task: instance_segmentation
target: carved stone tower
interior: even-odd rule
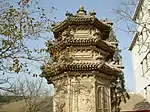
[[[45,65],[41,67],[42,71],[42,75],[47,79],[48,83],[54,84],[54,112],[110,112],[111,108],[110,93],[110,88],[111,80],[116,78],[122,71],[117,64],[120,64],[112,58],[114,57],[117,46],[117,42],[114,38],[109,35],[112,30],[112,22],[107,20],[99,20],[95,17],[96,13],[93,11],[87,14],[82,5],[74,16],[72,13],[67,12],[66,14],[67,18],[63,21],[52,25],[52,30],[54,34],[55,40],[52,42],[49,41],[47,44],[48,49],[47,49],[51,56],[50,61]]]

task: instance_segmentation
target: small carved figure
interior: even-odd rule
[[[121,51],[117,50],[116,50],[113,56],[113,58],[110,63],[110,64],[121,65],[123,64],[120,62],[122,62],[122,58],[119,52]]]

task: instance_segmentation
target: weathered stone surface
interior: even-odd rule
[[[75,16],[71,13],[67,12],[67,19],[57,24],[53,25],[53,30],[55,39],[54,43],[49,42],[48,48],[48,52],[52,55],[52,60],[41,68],[43,72],[42,71],[43,76],[47,79],[48,83],[54,84],[55,91],[54,100],[54,112],[110,112],[111,108],[110,95],[110,86],[111,80],[118,76],[123,71],[119,67],[117,62],[113,58],[117,48],[117,42],[115,38],[109,36],[112,26],[111,28],[112,23],[107,20],[99,20],[95,17],[96,13],[93,12],[88,15],[84,9],[84,7],[80,7]]]

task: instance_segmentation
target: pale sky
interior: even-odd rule
[[[97,18],[100,19],[106,19],[106,18],[113,21],[114,22],[114,21],[117,16],[114,12],[113,9],[117,9],[121,3],[121,0],[38,0],[40,1],[40,5],[48,11],[46,12],[50,12],[51,11],[51,7],[56,7],[54,8],[58,9],[51,14],[52,17],[56,17],[55,21],[61,21],[65,19],[65,15],[66,11],[67,11],[71,12],[75,14],[76,12],[82,4],[84,6],[86,11],[88,12],[94,10],[95,10]],[[128,49],[124,49],[126,50],[123,50],[121,54],[123,58],[123,64],[125,68],[124,70],[126,86],[128,90],[133,91],[135,91],[135,82],[133,73],[132,68],[132,63],[130,50],[129,52]],[[128,35],[124,32],[117,29],[114,29],[118,40],[119,40],[119,45],[120,49],[123,49],[129,46],[129,45],[131,41],[132,37]],[[114,26],[116,25],[118,27],[124,28],[126,25],[126,23],[119,24],[119,25],[114,23]],[[44,46],[43,42],[39,43],[37,44],[40,44],[42,46]],[[13,2],[17,0],[9,0]],[[32,41],[30,44],[33,45]],[[34,69],[36,71],[38,72],[37,68],[36,70]]]
[[[71,12],[75,14],[78,9],[81,5],[83,5],[87,11],[95,10],[97,18],[100,19],[104,19],[106,18],[111,20],[114,21],[117,16],[114,12],[113,9],[117,9],[121,3],[121,0],[62,0],[64,1],[58,0],[41,0],[41,5],[49,10],[51,10],[51,7],[54,7],[58,9],[58,10],[53,12],[52,16],[55,17],[56,17],[56,21],[61,21],[65,19],[65,12],[67,11]],[[130,50],[129,52],[128,49],[126,49],[124,50],[123,50],[121,54],[123,58],[123,64],[125,68],[124,70],[125,76],[126,85],[127,89],[134,91],[135,89],[135,83],[132,68],[132,63]],[[131,41],[131,39],[132,37],[126,34],[126,33],[116,29],[114,29],[118,40],[119,40],[119,43],[120,49],[124,49],[126,47],[128,47]],[[121,23],[123,24],[116,25],[117,27],[121,27],[121,28],[125,27],[126,23]],[[115,26],[115,22],[114,25]]]

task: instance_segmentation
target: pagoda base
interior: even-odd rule
[[[110,112],[111,108],[110,99],[110,88],[109,88],[111,76],[107,76],[106,74],[99,73],[91,74],[90,72],[82,73],[80,71],[80,75],[79,76],[79,72],[72,72],[73,75],[74,73],[74,77],[69,71],[70,74],[66,73],[66,77],[64,77],[59,80],[54,81],[54,91],[55,89],[54,98],[54,112]],[[75,74],[78,74],[78,77],[77,75],[75,76]]]

